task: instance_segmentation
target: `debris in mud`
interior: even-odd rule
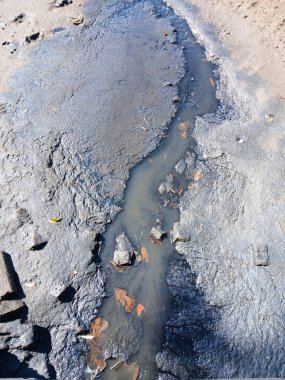
[[[239,137],[238,138],[237,136],[236,141],[241,144],[245,142],[245,140]]]
[[[139,318],[142,314],[143,313],[147,314],[146,313],[146,310],[144,306],[142,304],[138,304],[136,309],[136,313]]]
[[[9,295],[11,295],[17,293],[17,288],[15,283],[14,272],[12,264],[10,257],[6,252],[0,251],[0,300]]]
[[[178,127],[181,132],[180,135],[183,138],[187,138],[189,136],[188,133],[189,126],[187,122],[183,122],[181,123],[180,123]]]
[[[188,230],[189,229],[185,227],[179,222],[175,222],[177,223],[174,223],[172,231],[170,231],[170,239],[172,243],[179,242],[186,242],[191,240],[190,234]]]
[[[141,260],[148,263],[149,262],[149,258],[148,249],[147,251],[146,247],[142,246],[141,251]]]
[[[60,217],[57,217],[53,218],[49,218],[49,222],[52,223],[58,223],[62,221],[62,218]]]
[[[88,354],[88,363],[90,368],[96,377],[99,373],[100,373],[105,369],[107,365],[102,353],[101,349],[97,346],[95,342],[91,341],[91,342]]]
[[[200,171],[195,171],[193,174],[193,179],[196,183],[197,182],[203,177],[203,173]]]
[[[163,240],[167,235],[167,232],[163,230],[162,229],[160,225],[156,225],[158,226],[154,227],[151,229],[149,237],[152,242],[155,243],[156,243]]]
[[[20,14],[14,18],[13,22],[16,23],[22,23],[24,21],[25,15],[26,14],[22,13]]]
[[[80,25],[82,22],[83,24],[84,18],[83,16],[76,16],[74,17],[70,17],[70,21],[75,25]]]
[[[214,88],[216,87],[216,82],[213,78],[209,77],[209,81],[210,85]]]
[[[173,187],[173,179],[174,179],[172,174],[170,173],[165,177],[165,181],[160,184],[158,188],[158,192],[162,195],[170,191]]]
[[[186,163],[184,159],[182,159],[176,164],[175,169],[178,174],[182,175],[186,168]]]
[[[101,334],[109,328],[109,322],[103,318],[99,317],[98,317],[91,323],[91,327],[90,331],[93,338],[99,338]]]
[[[25,38],[25,42],[28,43],[34,42],[39,39],[40,35],[40,32],[36,32],[36,33],[29,35],[31,36],[26,36]]]
[[[266,119],[267,117],[267,122],[269,123],[273,122],[273,121],[275,118],[276,117],[272,114],[271,114],[267,115]]]
[[[123,289],[119,288],[115,288],[115,298],[116,302],[122,303],[121,304],[125,310],[125,311],[129,313],[133,311],[134,305],[135,307],[136,302],[135,298],[132,296],[128,296],[127,291]]]
[[[71,0],[56,0],[54,4],[54,7],[62,7],[67,5],[72,4],[73,1]]]
[[[269,259],[268,246],[266,245],[252,245],[253,258],[255,266],[268,266],[269,264]]]
[[[6,107],[5,104],[1,103],[3,104],[0,104],[0,114],[4,113],[6,111]]]

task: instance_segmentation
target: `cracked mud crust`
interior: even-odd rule
[[[2,352],[1,361],[6,364],[1,367],[1,376],[33,375],[61,379],[77,379],[83,376],[86,359],[86,343],[76,335],[88,330],[91,320],[95,318],[104,295],[104,276],[97,266],[98,236],[119,210],[129,170],[147,154],[154,149],[176,110],[173,100],[177,94],[177,85],[184,72],[183,51],[175,44],[173,28],[167,18],[157,18],[151,3],[145,2],[138,4],[113,0],[108,2],[87,2],[85,6],[86,24],[82,27],[70,29],[40,42],[33,48],[27,65],[22,67],[13,75],[10,93],[1,95],[2,112],[1,119],[1,248],[10,255],[17,277],[19,296],[25,300],[24,320],[36,326],[37,333],[28,355],[23,356],[22,351]],[[34,352],[40,349],[47,367],[43,371],[35,365]],[[163,85],[172,82],[172,87]]]

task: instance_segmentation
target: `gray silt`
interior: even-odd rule
[[[47,355],[49,376],[67,380],[81,378],[85,367],[86,345],[77,336],[80,332],[88,330],[90,321],[95,317],[104,295],[104,276],[95,263],[96,259],[98,233],[103,232],[106,223],[111,221],[119,210],[129,170],[133,166],[155,147],[176,110],[173,100],[177,94],[177,85],[184,72],[184,61],[182,51],[173,41],[173,28],[167,18],[157,18],[150,3],[144,2],[139,4],[115,0],[109,1],[88,2],[85,8],[87,24],[53,36],[51,40],[42,41],[33,50],[28,64],[15,73],[11,82],[11,94],[1,94],[1,102],[5,103],[7,112],[1,115],[1,198],[0,233],[2,249],[11,254],[28,310],[27,318],[40,327],[40,345]],[[49,291],[55,282],[65,283],[68,288],[56,299]],[[30,250],[36,232],[48,243],[41,249]],[[47,220],[52,217],[62,217],[62,222],[52,224]],[[16,369],[12,376],[21,376],[21,372]],[[174,86],[164,86],[168,82]],[[169,38],[164,35],[167,30]]]
[[[185,169],[191,186],[180,201],[181,223],[186,226],[192,241],[177,243],[176,248],[180,255],[169,268],[168,281],[176,305],[168,323],[164,350],[157,357],[158,364],[163,372],[185,380],[194,377],[204,378],[267,377],[285,377],[284,359],[285,313],[284,290],[284,249],[284,175],[284,145],[282,117],[282,107],[278,99],[259,106],[254,94],[262,84],[257,78],[250,77],[244,72],[232,72],[225,53],[209,25],[200,25],[195,18],[195,10],[183,2],[168,1],[193,24],[200,41],[207,45],[210,60],[222,54],[224,58],[219,61],[221,78],[218,84],[217,95],[222,104],[216,114],[197,119],[194,135],[196,142],[196,167]],[[197,168],[204,176],[198,181],[194,181],[193,176]],[[257,261],[256,250],[261,252],[262,265]],[[275,118],[271,124],[268,120],[267,114],[274,114]],[[242,87],[241,82],[247,86]]]

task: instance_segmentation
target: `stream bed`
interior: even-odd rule
[[[179,85],[179,95],[180,99],[177,112],[158,148],[132,170],[126,188],[123,209],[117,216],[115,221],[109,225],[102,239],[103,245],[100,254],[100,265],[107,276],[106,297],[101,308],[99,316],[108,322],[109,326],[101,335],[96,345],[89,344],[87,379],[91,379],[98,374],[98,362],[107,360],[107,367],[98,375],[105,380],[124,380],[140,378],[146,380],[151,380],[157,378],[156,356],[162,346],[164,339],[165,326],[171,311],[172,302],[166,279],[166,274],[170,261],[178,255],[169,238],[169,233],[175,222],[179,221],[179,211],[177,207],[179,200],[179,189],[187,189],[187,181],[174,170],[175,165],[185,157],[186,152],[194,148],[194,142],[191,137],[196,117],[215,112],[218,104],[215,93],[216,68],[206,60],[204,49],[196,41],[185,20],[177,16],[173,10],[159,1],[153,1],[157,13],[161,17],[169,17],[177,32],[177,42],[184,50],[186,74]],[[120,270],[111,264],[116,244],[116,237],[124,232],[138,253],[143,248],[147,254],[147,259],[142,261],[134,260],[130,266]],[[175,187],[173,196],[176,200],[176,205],[166,206],[157,189],[171,171],[174,176]],[[129,312],[115,298],[115,289],[124,289],[135,303]],[[151,229],[159,223],[167,233],[167,237],[157,244],[149,239]],[[181,123],[188,126],[186,130],[181,129]],[[102,357],[98,360],[98,346]]]

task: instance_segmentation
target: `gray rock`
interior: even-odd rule
[[[129,239],[126,235],[125,233],[121,233],[116,239],[116,244],[117,242],[116,249],[120,251],[124,251],[133,252],[134,250],[134,248],[131,243]]]
[[[1,300],[0,303],[0,317],[6,317],[15,315],[18,311],[24,307],[25,305],[22,301],[18,300]]]
[[[63,281],[57,280],[59,281],[54,281],[51,285],[49,291],[49,293],[53,296],[57,298],[65,291],[68,286]]]
[[[129,265],[131,262],[131,253],[128,251],[117,251],[117,249],[114,253],[113,262],[114,264],[119,266],[124,265]]]
[[[45,239],[36,231],[34,231],[31,237],[30,246],[30,248],[29,249],[33,251],[34,250],[38,250],[43,248],[47,243],[46,239]]]
[[[258,266],[265,266],[269,265],[269,256],[268,249],[267,245],[252,245],[253,260],[255,265]]]
[[[0,299],[8,295],[13,294],[17,292],[17,290],[13,275],[13,270],[12,266],[9,261],[9,256],[6,252],[0,251]]]
[[[162,195],[170,191],[168,190],[173,188],[173,176],[170,172],[165,178],[165,181],[161,183],[159,187],[158,188],[158,192]]]
[[[31,355],[33,355],[31,359],[29,361],[29,367],[37,372],[38,375],[47,378],[51,377],[49,375],[48,364],[47,355],[43,353],[34,353]]]
[[[186,168],[186,163],[184,159],[181,159],[177,164],[175,167],[176,172],[181,175],[182,175]]]
[[[34,326],[30,324],[26,323],[22,324],[20,320],[15,321],[6,323],[0,323],[0,338],[1,346],[5,348],[21,349],[25,349],[31,347],[35,341],[35,335]]]
[[[170,238],[172,243],[179,242],[183,242],[190,241],[191,239],[189,229],[185,226],[184,226],[179,222],[175,223],[174,223],[172,231],[170,233]]]
[[[162,229],[160,225],[156,225],[158,226],[152,228],[150,232],[150,238],[156,240],[161,241],[165,236],[166,238],[167,232],[163,230]]]
[[[125,233],[121,233],[116,239],[116,249],[114,253],[113,262],[115,265],[119,265],[119,266],[123,265],[127,265],[131,264],[131,260],[134,253],[134,248]]]

